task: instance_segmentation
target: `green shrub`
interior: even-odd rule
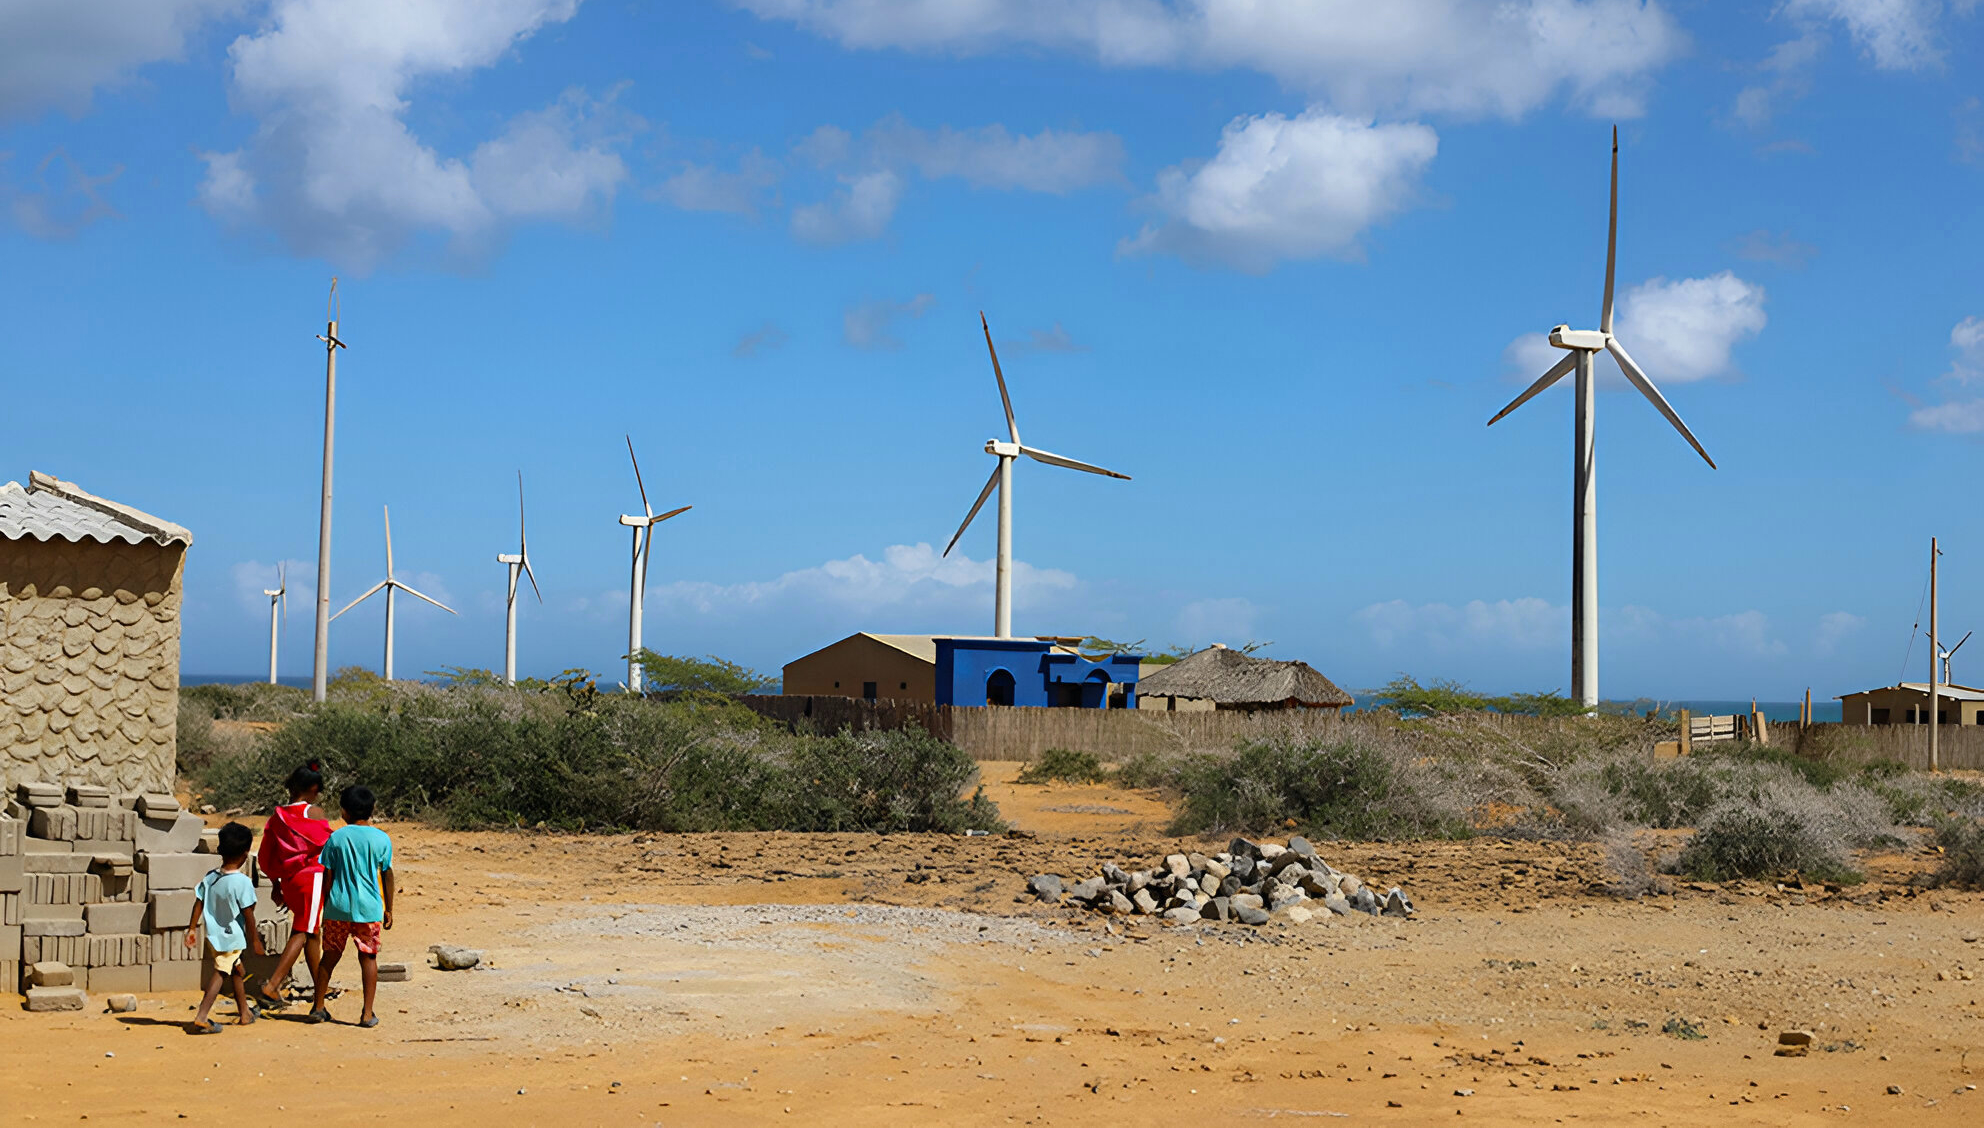
[[[1404,784],[1403,772],[1387,749],[1354,740],[1328,741],[1274,741],[1245,744],[1232,756],[1202,754],[1185,758],[1177,774],[1182,803],[1172,831],[1181,834],[1228,832],[1262,833],[1297,828],[1320,837],[1344,839],[1391,839],[1417,837],[1462,837],[1470,832],[1462,811],[1442,810]]]
[[[1727,799],[1708,812],[1683,849],[1677,863],[1682,873],[1700,880],[1723,881],[1738,878],[1780,878],[1798,875],[1825,881],[1858,882],[1862,876],[1852,869],[1842,837],[1826,825],[1826,813],[1798,797],[1771,791],[1755,801]]]
[[[1092,752],[1049,749],[1042,752],[1038,758],[1024,767],[1016,777],[1017,782],[1025,784],[1043,784],[1053,781],[1081,783],[1094,783],[1103,781],[1108,774],[1099,758]]]
[[[1935,843],[1943,852],[1943,860],[1934,876],[1937,883],[1972,888],[1984,887],[1984,821],[1974,818],[1942,818],[1937,821],[1935,829]]]

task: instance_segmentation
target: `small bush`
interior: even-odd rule
[[[1678,866],[1683,873],[1702,881],[1724,881],[1736,878],[1778,878],[1799,875],[1825,881],[1856,882],[1862,878],[1852,869],[1844,841],[1824,825],[1824,813],[1775,791],[1753,800],[1725,799],[1708,813],[1679,855]]]
[[[1113,778],[1117,785],[1129,788],[1153,789],[1176,793],[1180,789],[1184,768],[1189,758],[1179,753],[1154,753],[1147,752],[1134,755],[1117,766]]]
[[[1937,883],[1970,888],[1984,887],[1984,822],[1974,818],[1945,818],[1938,820],[1935,830],[1935,843],[1943,852],[1944,858],[1934,876]]]
[[[1092,752],[1047,749],[1035,760],[1024,767],[1016,778],[1017,782],[1027,784],[1043,784],[1053,781],[1080,783],[1097,783],[1108,776],[1099,758]]]
[[[1392,839],[1416,837],[1466,837],[1471,831],[1463,811],[1440,808],[1405,783],[1405,773],[1385,748],[1352,740],[1310,742],[1265,742],[1243,745],[1233,756],[1199,755],[1187,758],[1178,771],[1182,802],[1173,833],[1265,832],[1295,827],[1317,836],[1344,839]]]

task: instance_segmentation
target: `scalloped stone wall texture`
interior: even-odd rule
[[[176,777],[176,733],[184,547],[87,541],[0,539],[0,787],[10,792],[18,782],[97,783],[118,792],[170,792]]]

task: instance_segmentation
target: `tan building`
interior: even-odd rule
[[[14,481],[0,487],[0,788],[41,781],[106,786],[116,793],[171,792],[175,774],[183,562],[193,537],[187,530],[37,472],[25,489]]]
[[[1903,683],[1840,696],[1843,723],[1863,725],[1927,724],[1929,719],[1929,683]],[[1956,685],[1938,686],[1937,723],[1941,725],[1984,725],[1984,690]]]
[[[783,693],[790,695],[825,695],[934,702],[936,698],[936,644],[933,636],[869,634],[860,632],[783,666]]]
[[[1137,688],[1139,709],[1171,711],[1318,709],[1336,713],[1354,703],[1352,697],[1306,663],[1253,657],[1216,643],[1211,647],[1142,675]]]

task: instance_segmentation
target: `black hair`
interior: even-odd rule
[[[232,860],[246,856],[251,848],[254,835],[250,828],[238,822],[231,821],[223,826],[218,833],[218,849],[224,860]]]
[[[348,821],[365,821],[371,819],[376,807],[376,798],[371,789],[362,785],[352,785],[343,789],[340,795],[340,806]]]
[[[285,785],[292,798],[323,784],[324,776],[321,762],[313,758],[297,768],[288,776]]]

